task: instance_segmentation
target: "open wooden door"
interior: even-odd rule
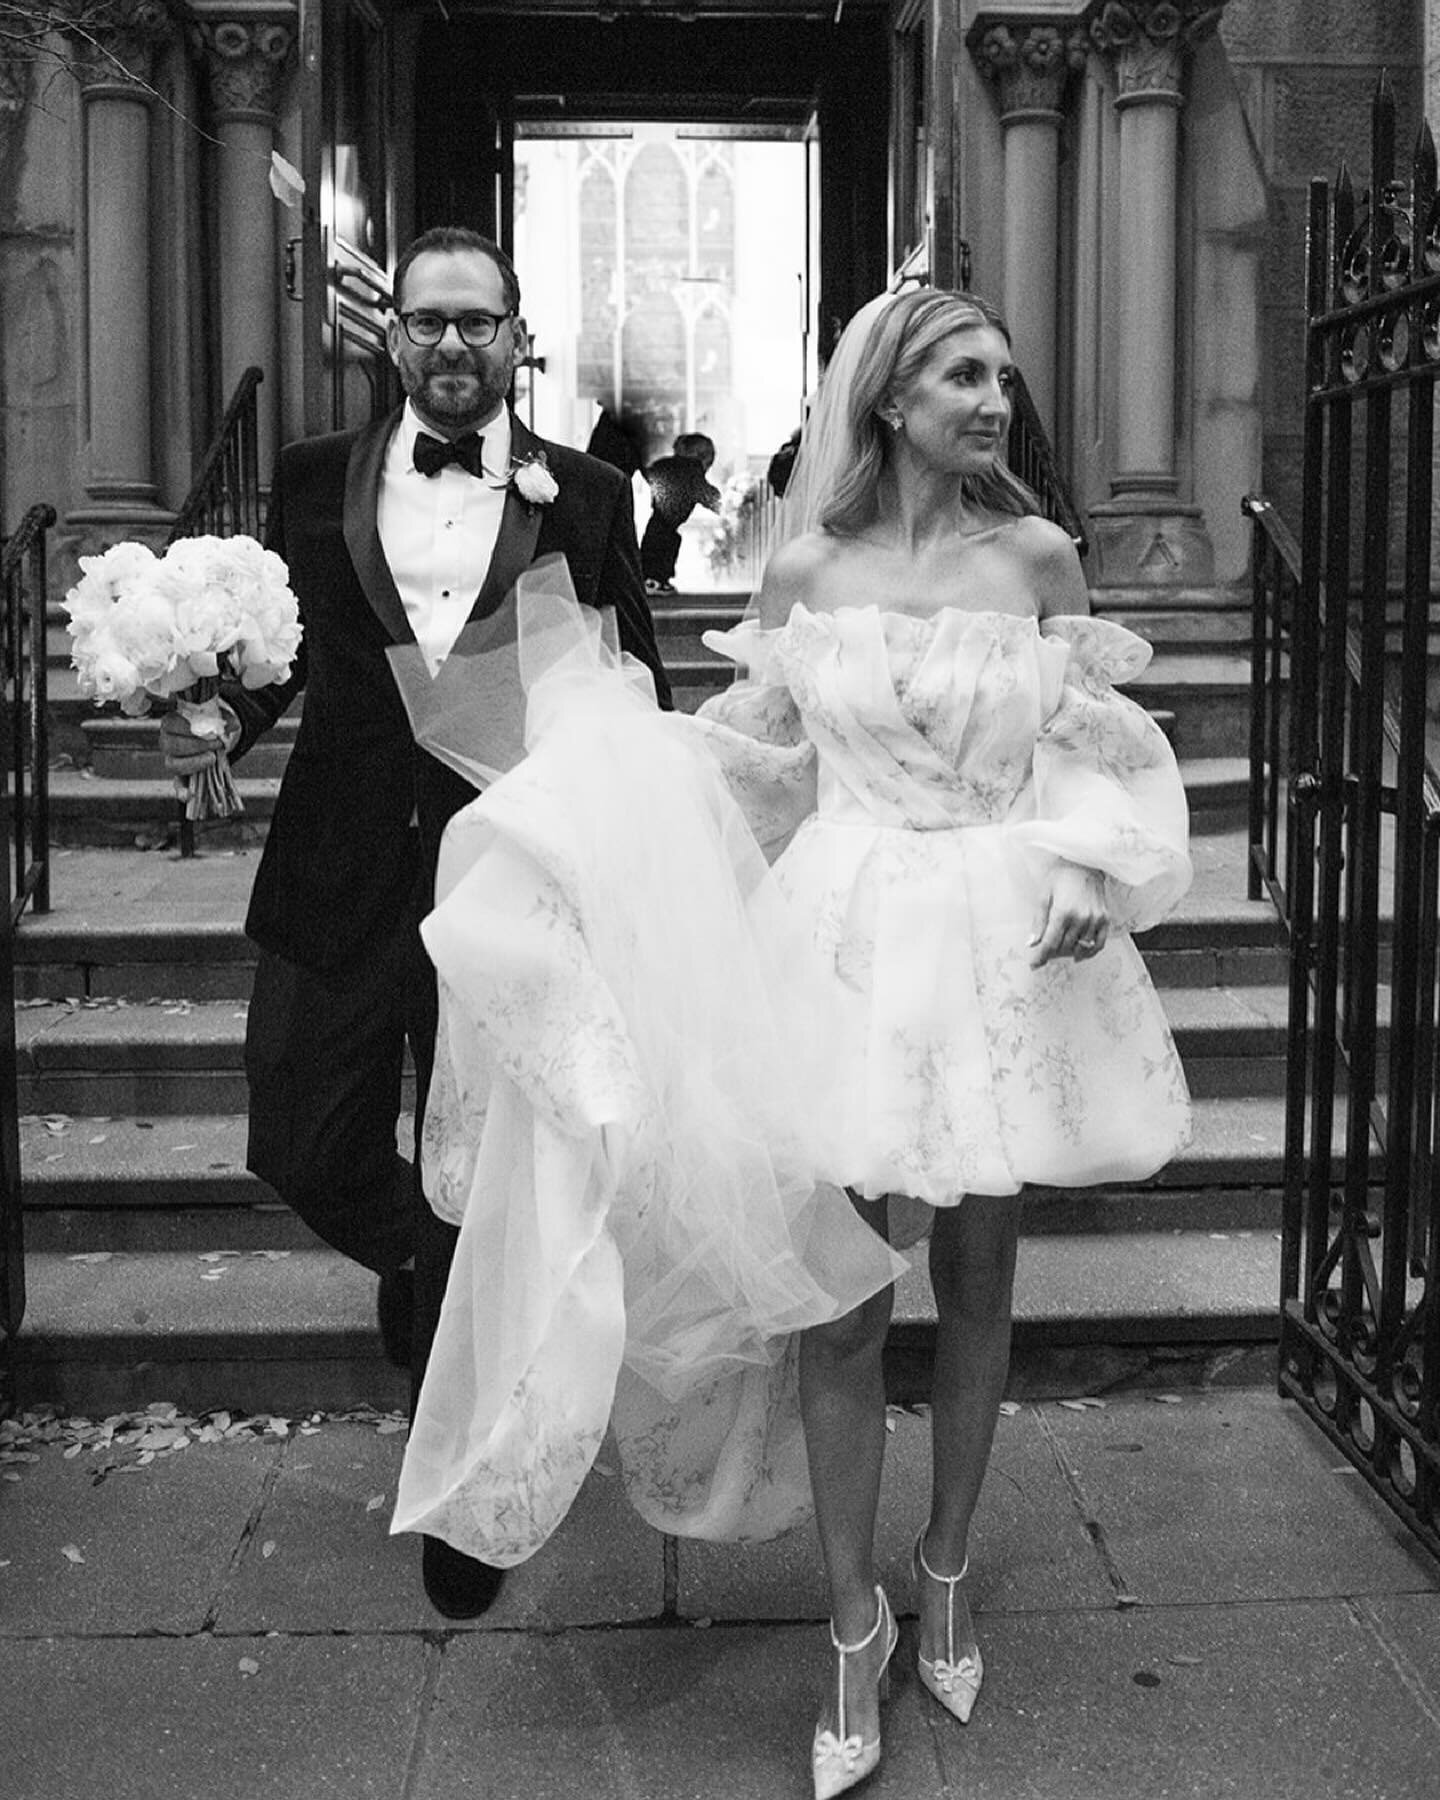
[[[392,24],[373,0],[302,0],[303,170],[308,188],[300,259],[304,324],[304,427],[307,435],[355,427],[391,409],[398,392],[384,341],[390,270],[397,252],[396,145],[410,134],[396,129]]]

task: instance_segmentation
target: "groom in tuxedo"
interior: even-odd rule
[[[378,1273],[381,1333],[391,1360],[410,1365],[418,1394],[458,1232],[433,1216],[420,1193],[415,1163],[396,1151],[403,1054],[408,1041],[417,1076],[416,1145],[434,1053],[437,987],[417,930],[432,901],[437,852],[445,823],[476,791],[417,745],[385,655],[388,645],[419,645],[433,673],[467,622],[488,616],[537,557],[563,553],[580,603],[616,611],[621,646],[651,667],[662,706],[670,704],[641,578],[629,486],[617,471],[592,457],[533,436],[507,405],[514,369],[527,341],[513,264],[494,242],[462,227],[438,227],[412,242],[397,264],[387,345],[408,399],[396,414],[355,431],[292,444],[281,452],[268,513],[266,542],[287,561],[305,632],[289,681],[251,692],[226,684],[234,756],[239,758],[305,688],[305,705],[253,888],[245,931],[260,947],[245,1044],[250,1093],[248,1164],[327,1242]],[[422,1555],[426,1593],[447,1617],[474,1617],[491,1604],[502,1575],[427,1536]],[[188,774],[211,758],[176,714],[162,724],[168,768]]]

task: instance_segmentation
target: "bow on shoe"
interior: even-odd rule
[[[817,1768],[836,1767],[847,1775],[854,1775],[867,1747],[858,1733],[841,1740],[836,1734],[824,1729],[816,1735],[813,1747],[813,1759]],[[870,1749],[879,1749],[878,1743]]]

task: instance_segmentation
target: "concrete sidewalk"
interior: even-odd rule
[[[607,1455],[553,1543],[509,1579],[499,1605],[473,1628],[448,1628],[422,1598],[416,1544],[386,1535],[405,1432],[389,1415],[294,1421],[169,1419],[161,1408],[138,1430],[0,1425],[0,1792],[9,1800],[455,1800],[807,1800],[811,1707],[826,1670],[825,1602],[812,1532],[750,1550],[660,1539],[629,1512]],[[913,1676],[913,1626],[903,1629],[883,1766],[867,1797],[965,1796],[965,1800],[1289,1800],[1431,1800],[1440,1790],[1440,1571],[1294,1407],[1244,1387],[1022,1405],[1003,1417],[973,1539],[973,1597],[989,1675],[968,1730],[941,1715]],[[925,1513],[929,1432],[924,1418],[895,1412],[880,1533],[880,1571],[900,1615],[913,1615],[908,1546]]]

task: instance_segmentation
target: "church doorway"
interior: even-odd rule
[[[565,146],[570,176],[591,185],[568,195],[573,263],[616,223],[582,216],[582,193],[600,200],[606,181],[655,192],[688,184],[697,243],[674,279],[682,294],[635,293],[626,271],[623,229],[615,244],[626,312],[610,322],[611,355],[657,449],[672,425],[712,416],[734,459],[752,458],[795,426],[816,366],[842,321],[888,280],[889,35],[886,7],[859,0],[837,7],[801,0],[758,8],[685,3],[666,8],[535,0],[525,8],[452,0],[434,10],[381,11],[366,0],[304,0],[305,171],[314,197],[297,259],[305,305],[305,430],[341,428],[391,403],[381,332],[389,266],[400,241],[434,223],[469,223],[516,252],[544,368],[533,371],[535,412],[560,404],[558,370],[575,377],[564,406],[600,402],[601,325],[565,344],[542,314],[550,283],[537,279],[536,254],[556,255],[538,200]],[[774,191],[788,241],[766,254],[787,293],[756,302],[757,316],[726,320],[706,267],[725,261],[722,241],[761,230],[756,187],[769,178],[765,157],[788,157],[791,168]],[[775,367],[755,401],[723,395],[727,358],[732,379],[740,365]],[[761,313],[782,313],[795,324],[789,349],[774,349]],[[658,331],[647,371],[640,348],[651,336],[641,301]],[[669,391],[683,338],[682,391]],[[635,352],[626,374],[626,322]]]

